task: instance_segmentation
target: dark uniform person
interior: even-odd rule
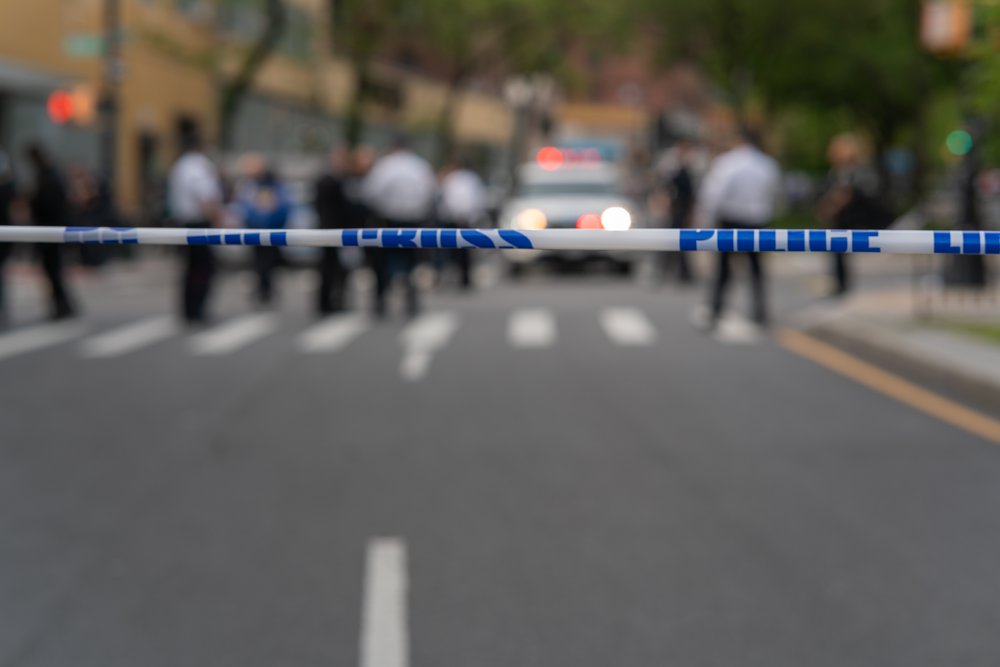
[[[680,142],[677,147],[678,166],[671,174],[668,181],[670,202],[669,224],[672,229],[688,228],[695,203],[695,187],[691,164],[691,156],[692,146],[686,142]],[[691,284],[694,279],[687,253],[682,252],[668,253],[667,258],[676,261],[677,273],[678,280],[684,284]]]
[[[346,180],[349,163],[349,152],[342,147],[331,152],[329,168],[318,180],[315,186],[314,206],[317,214],[318,226],[322,229],[342,229],[356,225],[352,202],[348,197]],[[317,297],[317,310],[319,315],[327,315],[343,310],[345,306],[345,292],[347,272],[341,260],[339,248],[322,248],[318,269],[320,279]]]
[[[69,224],[69,204],[65,185],[61,175],[57,170],[42,147],[38,145],[33,145],[26,151],[34,173],[34,188],[30,195],[29,203],[32,220],[35,225],[60,227]],[[49,283],[52,302],[50,315],[54,319],[62,319],[71,317],[77,312],[64,281],[63,270],[63,246],[59,244],[37,244],[36,249],[41,261],[44,272]]]

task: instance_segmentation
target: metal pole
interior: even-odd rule
[[[100,103],[99,102],[101,136],[100,141],[100,174],[109,193],[112,207],[116,204],[117,166],[117,148],[119,117],[118,89],[122,73],[120,46],[121,33],[120,24],[120,0],[104,0],[104,47],[103,78]]]

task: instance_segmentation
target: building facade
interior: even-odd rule
[[[121,211],[131,222],[147,222],[156,212],[157,189],[177,152],[180,127],[194,124],[211,141],[218,137],[220,91],[263,26],[260,4],[236,0],[119,0],[122,68],[120,72],[116,194]],[[1,0],[0,5],[0,145],[18,161],[26,144],[38,140],[63,163],[81,163],[96,168],[99,151],[98,119],[93,107],[103,83],[102,28],[106,0]],[[237,115],[231,134],[232,151],[254,150],[276,155],[323,152],[340,140],[344,115],[357,82],[349,64],[333,55],[325,33],[327,0],[286,0],[286,28],[276,50],[260,70]],[[395,127],[429,135],[448,94],[442,83],[401,68],[378,65],[378,79],[393,103],[372,106],[365,141],[384,146]],[[514,122],[499,96],[476,92],[461,95],[455,119],[459,143],[500,148],[507,145]],[[62,123],[53,117],[52,93],[67,92],[73,117]]]

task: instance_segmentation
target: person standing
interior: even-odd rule
[[[482,218],[486,205],[484,184],[478,175],[463,160],[458,160],[447,168],[440,185],[437,216],[444,227],[457,228],[471,228]],[[471,270],[471,250],[466,248],[449,251],[455,259],[460,272],[460,285],[465,291],[472,288]]]
[[[291,210],[291,199],[286,187],[280,181],[265,160],[261,160],[237,191],[236,203],[246,227],[253,229],[272,230],[284,229],[287,225]],[[272,303],[274,291],[273,284],[273,274],[281,259],[280,248],[276,246],[257,245],[253,247],[254,266],[257,277],[257,301],[262,306],[267,306]]]
[[[11,225],[12,211],[17,192],[11,161],[6,152],[0,149],[0,226]],[[7,315],[5,299],[4,266],[13,246],[8,243],[0,243],[0,329],[7,325]]]
[[[430,164],[411,150],[407,137],[400,135],[394,141],[392,150],[375,163],[361,185],[362,198],[377,218],[380,225],[385,227],[410,228],[424,226],[430,218],[436,187],[436,179]],[[385,314],[385,294],[394,275],[399,272],[405,278],[407,315],[414,316],[419,312],[419,299],[418,290],[412,275],[416,265],[417,255],[413,249],[391,248],[379,253],[380,259],[376,268],[376,291],[375,310],[377,317]]]
[[[675,229],[681,229],[689,226],[695,203],[695,186],[692,162],[693,158],[693,146],[687,140],[680,140],[676,147],[676,166],[669,175],[667,183],[670,203],[669,216],[669,227]],[[694,280],[687,253],[681,252],[667,253],[668,265],[672,258],[676,263],[678,280],[681,284],[690,285]]]
[[[197,131],[189,127],[182,135],[182,153],[171,169],[168,182],[168,199],[171,216],[176,225],[189,228],[202,228],[216,226],[220,220],[223,196],[219,174],[214,164],[204,152]],[[200,324],[206,322],[206,307],[215,271],[215,256],[210,245],[190,245],[183,248],[185,265],[183,273],[181,297],[183,319],[190,324]]]
[[[818,218],[824,223],[839,229],[882,229],[889,221],[878,200],[879,186],[879,177],[876,171],[867,165],[864,159],[861,141],[854,134],[844,133],[831,139],[827,154],[831,167],[827,190],[820,200],[817,211]],[[832,253],[833,288],[830,297],[842,297],[850,290],[851,282],[848,259],[844,253]]]
[[[715,158],[706,175],[698,198],[705,226],[733,230],[762,228],[772,222],[780,188],[781,174],[777,162],[761,150],[758,136],[752,130],[742,129],[737,145]],[[725,295],[731,275],[731,252],[718,252],[716,273],[710,297],[710,310],[709,329],[715,329],[723,311]],[[750,268],[753,296],[753,319],[759,327],[767,326],[767,319],[763,258],[759,252],[745,253]]]
[[[65,184],[61,175],[52,162],[47,153],[39,144],[32,144],[26,152],[34,174],[34,187],[29,196],[29,207],[34,225],[60,227],[69,225],[69,203]],[[63,244],[37,244],[37,252],[40,257],[43,269],[50,286],[52,319],[64,319],[74,316],[77,310],[65,284],[63,273]]]
[[[315,187],[314,205],[317,215],[319,229],[340,229],[355,226],[352,203],[348,197],[346,180],[348,175],[350,155],[346,148],[338,147],[331,153],[327,170],[317,181]],[[347,273],[341,260],[339,248],[322,248],[318,267],[319,277],[319,286],[317,298],[317,310],[319,315],[324,316],[343,310],[345,306],[345,292]]]

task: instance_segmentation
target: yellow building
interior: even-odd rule
[[[141,223],[156,213],[158,189],[171,160],[176,156],[179,126],[195,123],[209,139],[217,137],[219,92],[260,27],[263,17],[257,6],[236,0],[119,0],[123,67],[119,91],[120,113],[117,140],[117,200],[124,214]],[[98,97],[103,71],[101,34],[105,0],[0,0],[0,145],[18,159],[25,144],[38,139],[63,163],[77,162],[96,166],[98,151],[97,121],[81,102]],[[341,117],[354,90],[355,78],[348,64],[332,56],[323,28],[327,23],[327,0],[285,0],[289,24],[278,48],[259,73],[235,120],[231,148],[282,154],[324,151],[341,137]],[[366,141],[384,145],[394,126],[431,130],[446,94],[442,84],[387,65],[376,68],[380,84],[391,90],[395,104],[373,109]],[[472,92],[461,97],[455,118],[458,141],[468,144],[505,146],[513,126],[507,107],[496,97]],[[47,106],[54,91],[75,91],[75,120],[63,124],[55,123]]]

